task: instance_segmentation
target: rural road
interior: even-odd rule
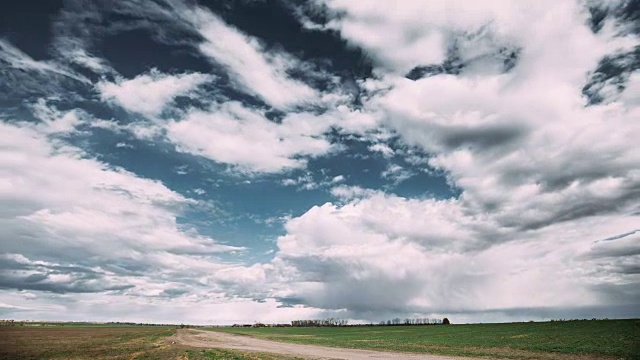
[[[223,348],[250,351],[266,352],[299,357],[307,359],[344,359],[353,360],[376,359],[390,359],[443,360],[460,360],[464,358],[433,355],[385,352],[365,350],[351,349],[295,344],[259,339],[247,336],[227,334],[222,332],[180,329],[176,334],[174,340],[184,345],[207,348]]]

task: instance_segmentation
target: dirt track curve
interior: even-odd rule
[[[180,329],[174,337],[174,341],[193,347],[234,349],[238,350],[266,352],[299,357],[307,359],[345,359],[352,360],[375,359],[386,359],[445,360],[460,360],[465,358],[423,354],[398,353],[327,347],[320,346],[295,344],[259,339],[247,336],[227,334],[222,332]]]

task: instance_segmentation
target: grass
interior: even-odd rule
[[[187,359],[192,359],[203,360],[207,359],[230,360],[274,360],[295,359],[281,355],[265,353],[256,353],[242,352],[233,350],[217,349],[208,349],[204,350],[200,349],[201,350],[186,350],[185,355]]]
[[[294,343],[388,351],[399,351],[467,356],[489,356],[509,358],[564,358],[640,359],[640,320],[593,320],[582,321],[494,324],[483,324],[436,326],[353,327],[335,328],[216,328],[211,330],[254,336],[261,338]]]
[[[280,359],[291,359],[277,355],[261,353],[249,353],[237,351],[220,349],[200,349],[170,343],[167,338],[175,333],[175,329],[171,327],[142,327],[120,326],[115,327],[95,326],[82,327],[75,324],[74,326],[28,327],[0,327],[0,359],[20,360],[25,359],[180,359],[202,360],[206,359],[245,360],[263,359],[267,360]]]

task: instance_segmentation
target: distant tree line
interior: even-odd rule
[[[407,318],[403,319],[395,318],[390,320],[382,321],[377,325],[382,326],[394,326],[425,325],[449,325],[450,323],[448,318],[441,319],[423,318]]]
[[[348,324],[348,320],[332,318],[321,320],[295,320],[291,322],[291,327],[345,327],[374,326],[390,326],[423,325],[449,325],[450,323],[448,318],[441,319],[419,318],[408,318],[404,319],[396,318],[389,320],[380,322],[376,324],[375,323],[363,324]]]
[[[236,327],[253,328],[274,327],[292,327],[292,325],[288,323],[270,324],[266,324],[258,322],[257,322],[253,324],[234,324],[230,327]],[[224,326],[219,326],[222,327],[226,327]]]
[[[329,318],[322,320],[295,320],[290,323],[294,327],[343,327],[348,325],[348,320],[333,318]]]
[[[0,319],[0,326],[24,326],[23,322],[12,320],[6,320],[2,319],[1,321]]]
[[[192,325],[179,324],[181,325],[171,324],[167,324],[149,323],[145,323],[125,322],[107,322],[109,323],[104,323],[109,325],[126,326],[160,326],[164,327],[171,326],[181,327],[182,328],[191,326]]]

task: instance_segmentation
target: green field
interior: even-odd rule
[[[94,324],[84,327],[77,324],[57,324],[57,326],[32,326],[0,327],[0,359],[14,360],[31,359],[157,359],[204,360],[208,359],[233,360],[253,360],[262,359],[266,360],[287,359],[291,358],[270,354],[258,353],[250,353],[219,349],[199,349],[172,343],[168,338],[176,332],[175,328],[165,327],[117,326],[98,326]]]
[[[640,359],[640,320],[606,320],[524,323],[455,325],[443,326],[420,326],[313,328],[216,328],[211,330],[254,336],[261,338],[287,342],[328,346],[393,351],[399,351],[469,356],[490,356],[510,358],[586,358]]]

